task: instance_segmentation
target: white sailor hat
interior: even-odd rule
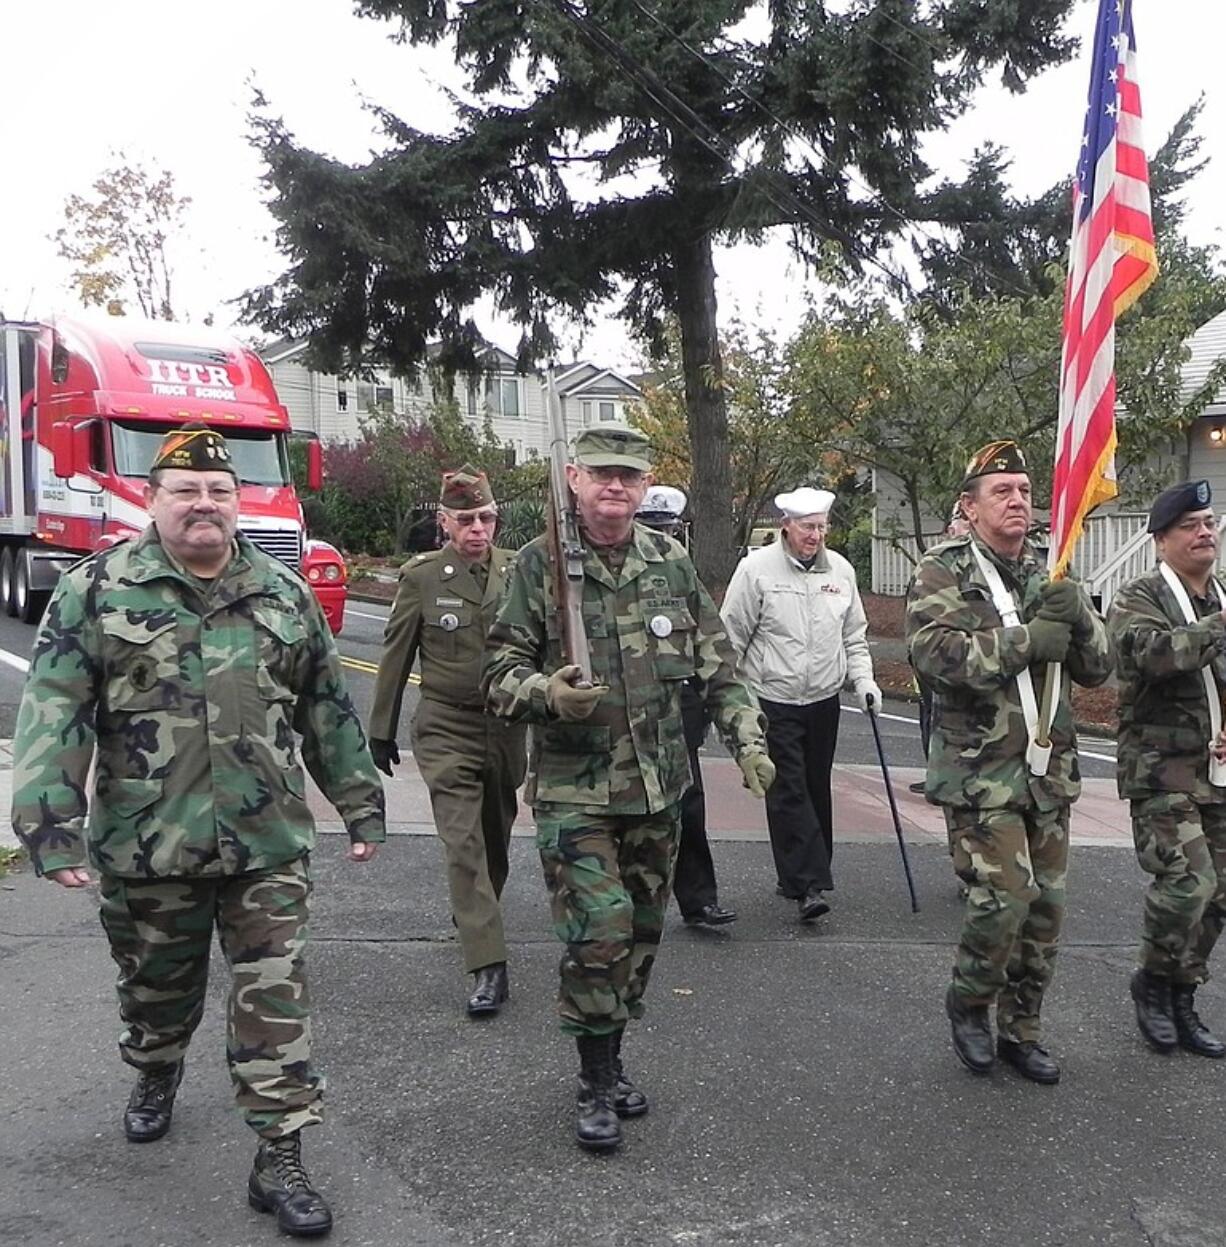
[[[810,515],[828,513],[837,496],[832,491],[803,486],[793,491],[776,495],[774,499],[775,504],[787,519],[797,519]]]
[[[650,514],[669,515],[675,518],[679,518],[687,506],[687,496],[681,489],[665,485],[654,485],[648,488],[638,509],[638,514]]]

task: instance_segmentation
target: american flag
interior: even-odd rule
[[[1061,386],[1053,483],[1050,566],[1057,576],[1066,570],[1086,516],[1094,507],[1118,494],[1115,473],[1115,320],[1150,286],[1158,272],[1151,213],[1147,164],[1141,140],[1141,103],[1137,77],[1131,0],[1099,0],[1088,105],[1074,192],[1072,237],[1064,308]]]

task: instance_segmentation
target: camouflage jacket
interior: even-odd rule
[[[293,572],[240,537],[231,563],[207,590],[172,565],[151,526],[138,538],[85,559],[60,579],[37,637],[14,740],[13,824],[40,874],[82,864],[85,858],[108,876],[150,878],[235,874],[268,867],[299,857],[313,846],[314,830],[294,733],[302,735],[302,761],[357,840],[382,841],[385,834],[382,790],[345,685],[333,639],[313,594]],[[92,801],[84,791],[92,760],[95,766]]]
[[[1126,583],[1113,597],[1106,621],[1117,651],[1120,684],[1119,688],[1118,787],[1122,798],[1142,798],[1158,791],[1185,793],[1200,805],[1226,801],[1226,790],[1208,783],[1209,711],[1201,668],[1209,665],[1220,689],[1226,687],[1226,632],[1216,594],[1205,600],[1188,591],[1200,622],[1187,625],[1171,591],[1156,569]]]
[[[547,542],[540,537],[522,550],[489,638],[482,681],[489,706],[501,716],[534,724],[527,798],[533,804],[561,804],[603,814],[655,813],[678,801],[691,781],[680,707],[683,682],[697,674],[716,726],[733,754],[765,750],[764,721],[752,693],[734,676],[734,658],[712,602],[682,546],[664,534],[636,525],[620,574],[613,573],[596,553],[585,551],[583,611],[595,678],[610,687],[587,722],[562,723],[546,707],[547,676],[564,665]]]
[[[450,544],[443,549],[417,555],[401,568],[397,595],[386,629],[369,728],[372,739],[395,740],[405,686],[415,658],[420,654],[422,695],[452,705],[479,708],[483,705],[479,685],[486,636],[515,560],[515,553],[494,547],[490,552],[484,587]]]
[[[905,625],[911,661],[918,674],[936,693],[925,792],[931,802],[962,808],[1050,808],[1076,800],[1081,786],[1070,700],[1070,678],[1087,687],[1101,684],[1111,673],[1111,649],[1102,620],[1091,611],[1092,623],[1075,631],[1062,672],[1062,688],[1051,734],[1053,750],[1046,777],[1031,776],[1026,763],[1027,737],[1015,676],[1031,663],[1029,629],[1023,624],[1004,627],[971,547],[971,535],[947,541],[929,551],[920,562],[908,594]],[[980,542],[980,550],[997,564],[1005,584],[1020,602],[1023,621],[1034,617],[1046,574],[1029,545],[1015,564],[1002,560]],[[1037,700],[1041,698],[1046,665],[1031,667]]]

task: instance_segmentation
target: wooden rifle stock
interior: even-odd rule
[[[579,687],[590,687],[593,682],[590,650],[584,625],[582,609],[584,575],[583,553],[573,495],[567,480],[568,443],[561,403],[551,375],[546,386],[550,436],[550,503],[548,517],[548,539],[553,578],[555,609],[558,613],[564,661],[580,668],[580,674],[574,683]]]

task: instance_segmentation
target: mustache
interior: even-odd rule
[[[225,524],[221,517],[209,514],[201,514],[193,513],[189,520],[189,525],[203,523],[211,524],[224,530]]]

